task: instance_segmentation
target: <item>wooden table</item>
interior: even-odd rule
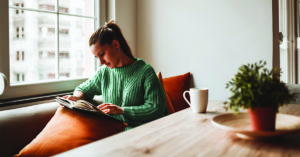
[[[269,156],[275,157],[280,156],[300,156],[300,133],[295,133],[283,136],[283,137],[270,140],[252,140],[239,138],[233,133],[216,127],[210,122],[212,117],[218,114],[226,112],[223,107],[223,103],[216,101],[209,101],[207,113],[198,114],[192,112],[190,108],[181,111],[125,132],[119,134],[75,149],[58,155],[59,156],[107,156],[112,157],[129,156],[133,157],[150,156],[168,157],[173,156],[183,157],[198,156],[212,157],[217,156],[226,156],[230,157],[235,156],[260,156],[264,157]],[[290,104],[279,110],[280,112],[300,116],[300,105]]]

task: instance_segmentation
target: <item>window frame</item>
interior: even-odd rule
[[[31,97],[44,95],[56,93],[69,92],[73,91],[75,87],[87,79],[86,77],[81,78],[64,80],[42,81],[35,83],[22,83],[15,85],[10,85],[10,62],[9,57],[10,53],[9,48],[9,6],[9,0],[0,0],[0,16],[2,23],[0,26],[1,31],[0,32],[0,73],[3,73],[6,77],[8,84],[6,85],[4,93],[0,97],[0,102],[11,100]],[[94,24],[94,30],[106,21],[103,14],[106,9],[106,0],[94,0],[94,11],[95,9],[94,17],[95,15]],[[97,64],[95,61],[95,70]],[[64,15],[64,12],[59,14]],[[99,13],[101,9],[101,14]],[[1,102],[0,105],[1,108]]]
[[[287,48],[287,58],[286,63],[287,61],[286,68],[287,78],[286,83],[291,84],[299,84],[299,75],[298,71],[299,63],[298,58],[297,37],[299,33],[298,26],[297,18],[299,18],[299,14],[298,10],[300,6],[298,0],[288,0],[284,1],[278,0],[274,0],[273,2],[273,47],[275,51],[273,51],[273,68],[281,68],[280,64],[282,59],[280,56],[280,44],[285,33],[286,38]]]

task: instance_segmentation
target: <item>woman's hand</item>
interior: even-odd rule
[[[106,104],[102,104],[96,107],[98,108],[102,111],[107,114],[114,114],[119,115],[123,114],[123,109],[120,107],[116,105],[109,103],[104,103]]]
[[[83,100],[85,97],[84,93],[80,91],[75,91],[73,95],[69,95],[63,96],[63,98],[74,101],[81,100]]]
[[[80,98],[76,96],[70,95],[65,95],[67,96],[63,96],[63,98],[74,101],[80,100]]]

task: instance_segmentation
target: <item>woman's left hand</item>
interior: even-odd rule
[[[104,103],[106,104],[102,104],[96,107],[98,108],[102,111],[107,114],[114,114],[119,115],[123,114],[123,109],[120,107],[116,105],[109,103]]]

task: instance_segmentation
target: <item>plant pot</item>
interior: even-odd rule
[[[275,107],[256,107],[254,108],[249,108],[248,111],[249,116],[251,123],[251,124],[253,131],[275,131],[276,118],[277,108]]]

